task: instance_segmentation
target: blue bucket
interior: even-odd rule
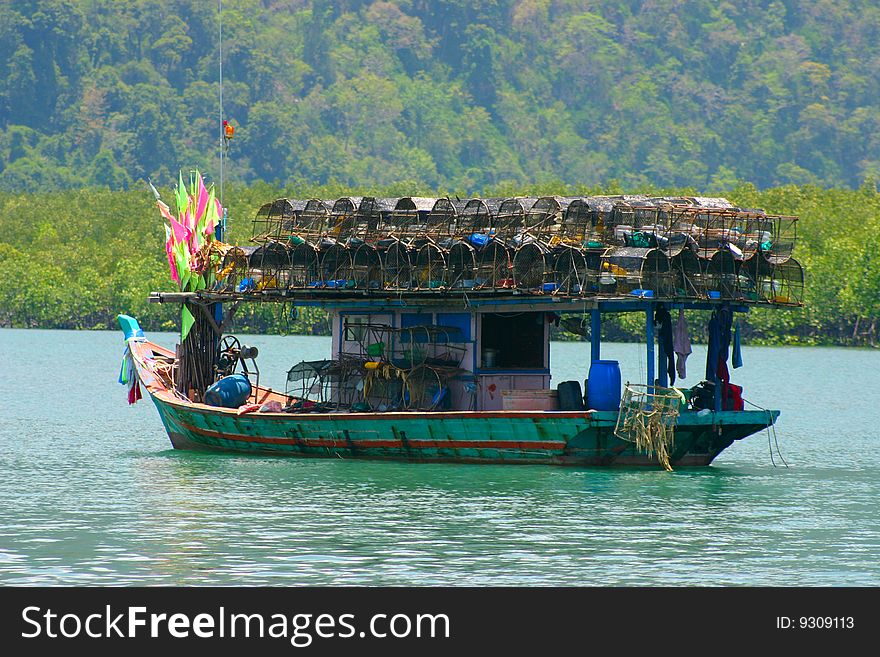
[[[250,382],[246,376],[242,374],[234,374],[222,378],[207,388],[205,395],[205,403],[209,405],[230,408],[237,408],[245,402],[251,393],[251,386]]]
[[[621,397],[621,375],[618,361],[604,360],[596,360],[591,363],[588,384],[588,408],[597,410],[614,411],[619,409]]]

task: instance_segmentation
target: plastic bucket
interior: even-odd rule
[[[596,360],[591,363],[589,373],[588,408],[598,410],[615,411],[619,409],[621,397],[621,375],[618,361],[604,360]]]
[[[234,374],[222,378],[207,388],[205,395],[205,403],[212,406],[217,406],[229,408],[237,408],[245,402],[251,393],[251,386],[250,382],[246,376],[242,374]]]

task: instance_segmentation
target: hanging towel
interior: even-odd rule
[[[742,358],[740,336],[740,327],[738,321],[734,329],[733,341],[733,347],[732,362],[733,368],[737,368],[742,367],[743,363]]]
[[[677,356],[676,369],[680,379],[686,378],[686,361],[692,350],[688,332],[687,324],[684,317],[684,313],[683,309],[679,309],[679,315],[677,323],[673,333],[673,348],[674,352]]]

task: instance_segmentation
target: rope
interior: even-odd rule
[[[768,447],[770,454],[771,462],[774,467],[777,467],[773,454],[773,446],[770,441],[775,445],[776,453],[786,468],[790,467],[785,460],[781,453],[778,443],[778,439],[771,411],[756,404],[744,398],[743,401],[759,410],[763,411],[767,414],[768,424],[766,428],[768,439]]]

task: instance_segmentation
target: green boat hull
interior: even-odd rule
[[[618,414],[611,412],[498,411],[488,412],[283,414],[257,413],[238,415],[233,412],[153,398],[173,446],[178,449],[218,451],[307,457],[377,459],[419,462],[513,463],[567,465],[659,465],[658,460],[613,435]],[[779,411],[727,411],[700,415],[695,412],[682,412],[676,426],[674,447],[670,450],[671,466],[706,466],[733,442],[764,429],[775,421]]]
[[[618,413],[605,411],[554,411],[532,410],[354,413],[245,413],[188,401],[170,389],[167,376],[159,373],[158,360],[172,358],[172,353],[141,338],[127,340],[140,384],[144,386],[155,404],[173,446],[178,449],[321,458],[349,458],[423,462],[508,463],[595,466],[660,466],[657,459],[614,435]],[[773,425],[780,411],[683,411],[677,419],[673,444],[669,451],[671,466],[707,466],[732,443]],[[261,399],[275,394],[261,389]]]

